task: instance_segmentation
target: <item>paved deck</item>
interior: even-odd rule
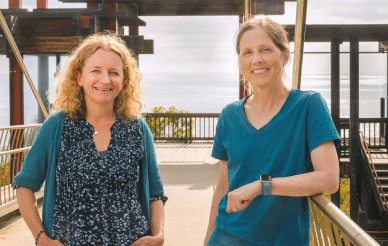
[[[208,143],[202,144],[156,144],[156,149],[159,169],[164,183],[165,193],[169,198],[165,208],[165,246],[195,246],[202,245],[203,240],[206,231],[211,201],[218,175],[218,168],[217,161],[210,157],[212,144]],[[0,246],[17,246],[34,245],[34,240],[29,230],[20,216],[14,216],[5,223],[0,224]]]

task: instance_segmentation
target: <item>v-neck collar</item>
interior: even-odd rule
[[[250,95],[246,97],[242,100],[239,102],[241,102],[239,106],[239,114],[244,125],[246,125],[248,130],[253,133],[260,133],[264,131],[272,125],[272,124],[285,109],[284,109],[290,100],[290,99],[292,95],[295,91],[295,89],[291,89],[287,97],[280,110],[264,125],[260,128],[258,129],[253,126],[249,121],[246,114],[244,109],[244,105],[246,101],[251,95]]]

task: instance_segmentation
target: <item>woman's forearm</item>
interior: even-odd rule
[[[205,246],[209,240],[211,235],[213,231],[214,230],[216,217],[218,216],[218,207],[221,200],[223,196],[227,193],[228,189],[228,175],[227,162],[225,161],[221,161],[219,167],[219,176],[218,181],[212,200],[208,226],[204,242]]]
[[[150,206],[151,218],[151,235],[155,237],[160,237],[164,242],[164,205],[162,200],[159,200],[151,202]]]
[[[204,245],[206,245],[214,229],[215,225],[215,221],[218,214],[218,207],[220,202],[222,198],[226,193],[228,191],[224,191],[221,189],[216,189],[212,199],[211,208],[209,217],[209,221],[207,230],[204,242]]]
[[[16,191],[19,208],[21,214],[31,232],[34,237],[42,230],[44,229],[43,226],[38,210],[36,201],[35,196],[32,190],[27,188],[22,187],[18,187]]]

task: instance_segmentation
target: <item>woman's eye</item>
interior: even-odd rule
[[[110,72],[110,74],[117,76],[120,74],[117,72]]]

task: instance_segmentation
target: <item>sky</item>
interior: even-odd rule
[[[164,73],[168,72],[175,73],[237,73],[237,56],[234,51],[234,36],[238,26],[238,16],[183,17],[174,16],[172,17],[139,17],[146,22],[146,27],[140,27],[140,35],[144,35],[145,39],[153,39],[155,52],[151,55],[140,55],[140,70],[144,73]],[[308,0],[307,24],[388,24],[388,5],[386,0]],[[304,55],[303,73],[329,73],[330,65],[329,55]],[[383,55],[360,56],[360,73],[377,73],[386,74],[386,59],[382,59]],[[272,19],[282,24],[295,24],[296,14],[296,2],[286,2],[285,14],[281,16],[271,16]],[[56,0],[48,0],[49,8],[85,8],[87,4],[75,4],[63,3]],[[304,51],[330,51],[329,43],[306,43]],[[371,51],[377,51],[378,43],[360,43],[360,50]],[[31,10],[36,8],[36,0],[23,0],[22,7]],[[342,60],[341,72],[346,74],[348,70],[348,60],[346,54]],[[0,0],[0,9],[8,7],[8,0]],[[0,56],[0,63],[8,65],[8,61],[4,56]],[[0,73],[8,72],[8,66],[0,66]],[[348,43],[344,43],[341,47],[341,51],[348,51]],[[287,69],[292,71],[292,63]],[[30,62],[26,57],[26,63]]]

